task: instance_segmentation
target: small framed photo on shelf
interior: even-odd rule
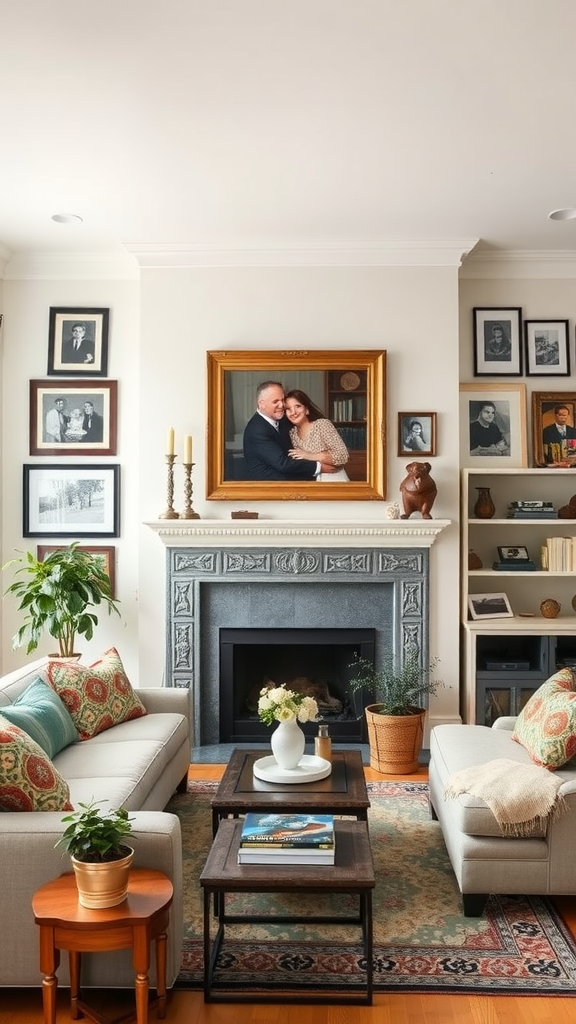
[[[526,320],[524,324],[525,338],[525,346],[526,376],[570,376],[570,362],[568,320]]]
[[[525,546],[497,546],[500,562],[526,562],[530,561],[528,550]]]
[[[532,392],[532,421],[534,462],[535,466],[555,466],[559,468],[574,468],[576,464],[576,392]]]
[[[107,464],[64,466],[60,464],[36,464],[23,466],[23,537],[59,536],[64,537],[118,537],[120,526],[120,466]]]
[[[436,456],[436,422],[437,414],[433,412],[398,412],[398,456],[408,456],[421,455]]]
[[[522,468],[527,467],[526,385],[522,384],[500,383],[472,383],[460,385],[460,456],[462,468]]]
[[[521,307],[499,308],[474,307],[473,314],[474,376],[520,376],[522,372],[521,318]]]
[[[116,455],[117,415],[117,381],[101,381],[69,380],[60,382],[32,380],[30,384],[30,438],[29,455],[65,456]]]
[[[486,594],[469,595],[468,600],[470,616],[474,620],[492,618],[513,617],[513,612],[506,593],[492,593]]]
[[[102,566],[109,578],[110,582],[111,596],[115,598],[115,554],[116,548],[113,546],[93,546],[79,545],[78,550],[85,551],[102,560]],[[58,545],[37,545],[37,559],[42,562],[47,554],[63,549]]]
[[[107,376],[109,308],[51,307],[49,317],[48,376]]]

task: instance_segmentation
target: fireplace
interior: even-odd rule
[[[260,722],[257,712],[257,700],[263,686],[270,684],[292,686],[314,695],[319,705],[319,718],[328,724],[332,738],[340,742],[367,742],[363,709],[371,695],[359,693],[352,699],[348,686],[354,659],[360,657],[374,664],[376,635],[374,629],[312,629],[256,628],[234,629],[222,628],[220,632],[219,736],[221,742],[261,742],[269,738],[270,728]],[[302,726],[309,737],[316,734],[318,726],[310,723]]]
[[[167,578],[166,685],[190,689],[195,746],[221,743],[221,697],[220,635],[222,630],[294,630],[373,631],[374,661],[377,670],[389,654],[400,665],[407,652],[418,650],[424,663],[429,659],[429,605],[430,547],[449,521],[438,520],[411,522],[378,520],[356,523],[262,520],[201,520],[190,524],[159,522],[149,524],[167,547]],[[225,725],[236,738],[241,725]]]

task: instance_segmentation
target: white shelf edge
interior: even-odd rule
[[[555,577],[575,577],[576,581],[576,573],[572,571],[553,571],[543,570],[521,571],[505,571],[485,569],[480,570],[468,570],[468,578],[477,577],[484,577],[488,576],[502,579],[510,577],[518,578],[519,577],[546,577],[550,578]]]
[[[506,518],[480,519],[474,518],[468,520],[468,525],[472,526],[483,525],[481,526],[498,525],[509,525],[534,526],[538,524],[541,526],[563,526],[570,523],[576,527],[576,520],[568,519],[514,519]]]

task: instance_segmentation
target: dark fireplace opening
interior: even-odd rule
[[[352,696],[347,685],[353,673],[351,666],[356,656],[375,663],[375,629],[285,629],[221,628],[220,633],[220,667],[219,720],[220,742],[262,742],[269,738],[271,729],[258,719],[257,704],[261,689],[268,683],[302,688],[316,697],[319,704],[319,720],[328,723],[330,734],[335,741],[363,743],[367,741],[363,710],[371,695],[361,692]],[[317,733],[318,723],[304,723],[303,728],[309,740]]]

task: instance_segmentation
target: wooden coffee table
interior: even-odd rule
[[[372,890],[376,884],[367,826],[365,822],[342,820],[335,821],[336,844],[334,865],[261,865],[255,864],[239,865],[237,859],[242,822],[222,819],[200,879],[204,892],[203,908],[204,924],[204,998],[206,1002],[239,1002],[344,1003],[371,1005],[373,992],[373,941]],[[276,987],[266,995],[261,989],[250,993],[213,989],[214,977],[218,958],[224,944],[226,923],[322,923],[352,925],[361,931],[363,957],[366,965],[365,985],[361,992],[335,983],[330,992],[305,989],[297,982],[293,987],[286,985],[280,993]],[[226,915],[226,895],[230,893],[296,893],[304,894],[342,894],[358,896],[358,916],[315,916],[304,913],[300,916],[248,915]],[[211,941],[211,896],[217,905],[217,932]],[[310,902],[302,898],[303,912]]]
[[[315,782],[282,784],[263,781],[253,775],[253,763],[265,754],[264,750],[241,749],[235,748],[211,803],[214,836],[221,818],[243,814],[249,811],[281,813],[318,813],[355,816],[358,820],[367,821],[367,814],[370,803],[368,796],[360,751],[350,750],[335,751],[332,755],[332,771],[329,776]]]

